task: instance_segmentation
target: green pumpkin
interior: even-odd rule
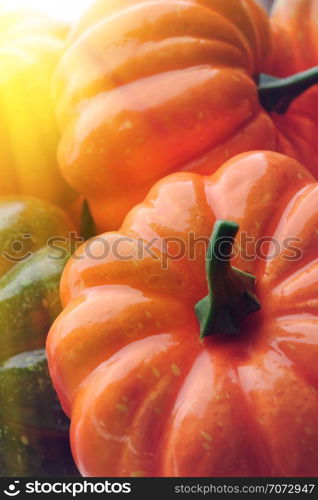
[[[73,245],[69,238],[72,227],[64,212],[45,201],[28,197],[0,197],[0,398],[0,476],[49,476],[76,475],[76,469],[70,453],[68,432],[69,423],[62,410],[50,381],[44,347],[48,330],[61,309],[59,298],[59,283],[60,277]],[[51,237],[58,237],[55,244]]]

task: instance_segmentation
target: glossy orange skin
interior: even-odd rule
[[[280,36],[286,40],[280,42],[286,46],[281,46],[282,51],[275,51],[277,70],[284,76],[296,71],[303,71],[318,64],[318,4],[317,0],[277,0],[272,15],[272,23],[277,29],[283,32]],[[290,49],[289,59],[285,60],[284,53],[288,49],[288,45]]]
[[[66,52],[59,65],[55,80],[55,99],[59,121],[63,136],[58,153],[62,172],[69,183],[88,200],[99,230],[117,229],[130,208],[141,201],[154,183],[171,172],[182,170],[211,173],[234,154],[254,149],[276,149],[276,132],[269,117],[260,106],[254,78],[267,69],[271,53],[270,26],[265,12],[252,0],[107,0],[96,1],[71,34]]]
[[[74,458],[84,476],[297,476],[318,476],[318,342],[317,338],[318,242],[318,186],[309,172],[296,161],[276,153],[255,152],[240,155],[228,162],[214,175],[207,177],[192,173],[176,173],[156,184],[144,202],[133,209],[126,218],[119,232],[106,233],[83,246],[69,262],[62,277],[61,292],[64,309],[49,333],[47,348],[51,376],[65,410],[71,418],[71,441]],[[281,243],[287,238],[302,238],[297,245],[303,255],[298,261],[282,259],[282,252],[272,260],[234,258],[236,267],[252,272],[257,276],[256,292],[262,305],[261,310],[245,319],[239,337],[211,337],[199,341],[199,325],[194,313],[194,305],[207,294],[204,244],[196,244],[195,259],[190,256],[195,246],[188,236],[209,238],[216,219],[234,220],[240,224],[240,232],[256,239],[263,236],[275,237]],[[187,244],[183,258],[165,261],[166,255],[161,243],[166,237],[179,238]],[[147,254],[137,259],[132,256],[154,238],[152,249],[159,258]],[[175,244],[171,239],[169,251],[170,257]],[[107,255],[100,255],[108,248]]]
[[[282,78],[318,65],[318,0],[277,0],[272,15],[273,47],[274,47],[271,73]],[[306,92],[293,103],[285,115],[273,115],[272,117],[279,132],[278,139],[280,151],[302,161],[317,177],[318,169],[318,84]]]
[[[174,171],[192,171],[210,175],[226,160],[241,152],[257,149],[282,151],[301,161],[316,175],[318,170],[317,126],[312,116],[299,117],[297,111],[287,118],[275,114],[270,118],[260,106],[256,85],[259,74],[269,72],[273,56],[273,42],[269,21],[264,11],[251,0],[110,0],[96,0],[73,31],[55,78],[55,98],[62,137],[59,152],[59,159],[63,175],[72,186],[87,199],[99,231],[118,229],[129,209],[142,200],[150,188],[157,180]],[[279,43],[274,35],[274,47]],[[290,2],[286,1],[286,11]]]

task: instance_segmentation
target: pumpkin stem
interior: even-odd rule
[[[258,90],[260,101],[263,107],[269,112],[275,112],[280,114],[284,114],[292,103],[294,99],[302,94],[311,87],[318,84],[318,65],[306,71],[298,73],[286,78],[277,78],[264,74],[260,75]]]
[[[240,323],[249,313],[254,312],[260,309],[260,304],[254,292],[256,278],[251,274],[242,271],[230,265],[230,260],[232,253],[234,240],[239,228],[238,224],[234,222],[225,220],[219,220],[215,223],[207,252],[206,261],[206,269],[208,288],[209,292],[207,296],[198,302],[195,306],[195,312],[200,324],[200,338],[216,334],[224,334],[231,335],[240,333]]]
[[[86,241],[91,238],[97,235],[96,230],[96,229],[93,217],[92,217],[89,205],[87,201],[88,200],[84,200],[82,208],[80,227],[80,234],[84,239]]]

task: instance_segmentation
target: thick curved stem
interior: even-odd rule
[[[198,302],[195,306],[195,312],[200,324],[200,334],[201,338],[215,334],[224,334],[231,335],[240,333],[240,323],[247,315],[260,309],[260,304],[254,292],[255,282],[255,277],[230,265],[230,261],[234,240],[239,228],[235,222],[230,221],[218,220],[215,224],[208,249],[206,259],[206,269],[208,288],[209,292],[207,296]]]
[[[289,77],[280,79],[267,75],[261,75],[258,90],[260,102],[266,111],[282,114],[286,112],[293,101],[307,90],[318,83],[318,65],[306,71],[293,75]]]

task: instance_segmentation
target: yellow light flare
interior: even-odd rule
[[[57,19],[68,22],[74,22],[90,3],[92,0],[20,0],[0,0],[0,7],[11,9],[19,8],[17,9],[34,9],[40,12],[43,12]]]
[[[31,13],[25,9],[12,10],[13,4],[10,0],[10,9],[5,9],[0,2],[0,131],[1,137],[0,160],[0,195],[23,194],[36,196],[49,200],[66,208],[74,196],[62,177],[58,167],[56,155],[59,136],[51,96],[51,82],[53,73],[64,46],[64,39],[68,30],[67,24],[51,19],[42,14]],[[23,2],[25,7],[29,2]]]

